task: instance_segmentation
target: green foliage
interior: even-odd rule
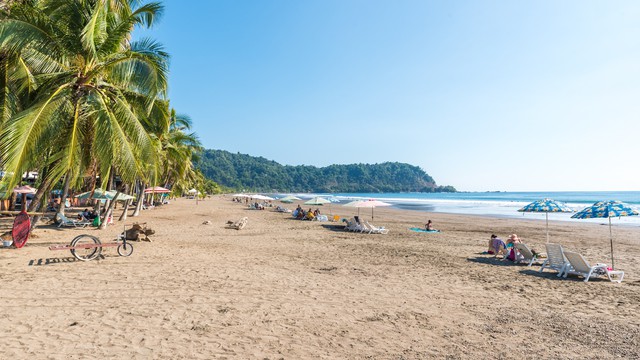
[[[391,162],[379,164],[363,164],[333,165],[322,168],[311,166],[285,166],[261,157],[255,157],[243,154],[233,154],[229,152],[220,150],[205,150],[196,165],[206,178],[211,179],[224,186],[240,190],[274,192],[364,192],[374,193],[387,192],[456,192],[452,186],[437,186],[433,178],[426,173],[419,167],[403,163]]]

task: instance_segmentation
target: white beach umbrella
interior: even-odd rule
[[[343,205],[346,206],[354,207],[358,208],[358,216],[359,214],[359,208],[370,208],[372,209],[372,221],[374,218],[374,211],[373,209],[376,207],[381,207],[392,206],[392,204],[377,200],[373,199],[372,199],[367,200],[353,201]]]
[[[329,203],[331,203],[331,201],[321,197],[315,197],[305,202],[304,204],[311,205],[321,205]]]
[[[280,199],[281,202],[286,203],[292,203],[294,201],[301,200],[301,199],[297,197],[292,195],[288,195]]]

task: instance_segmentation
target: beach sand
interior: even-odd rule
[[[640,358],[640,228],[614,226],[616,267],[627,272],[622,285],[603,280],[559,279],[554,274],[481,255],[492,232],[504,238],[514,232],[536,249],[544,250],[544,220],[505,219],[404,211],[386,208],[375,209],[375,224],[390,228],[389,235],[372,235],[344,232],[339,223],[295,221],[287,214],[247,209],[224,195],[198,202],[181,198],[126,222],[145,222],[156,231],[152,243],[137,242],[132,257],[118,257],[114,248],[106,248],[103,260],[76,262],[67,251],[49,251],[50,244],[69,243],[73,237],[86,232],[107,241],[123,230],[118,223],[105,230],[41,228],[23,249],[0,249],[0,328],[2,332],[1,359],[429,359],[540,358],[545,359]],[[610,262],[608,227],[601,224],[550,222],[551,240],[583,254],[590,262]],[[421,226],[430,218],[443,233],[430,234],[407,231],[409,227]],[[246,216],[250,219],[244,230],[225,229],[225,222]],[[321,210],[349,217],[357,210],[333,205]],[[11,218],[1,218],[0,223],[5,232]],[[362,217],[370,220],[370,210],[361,210]]]

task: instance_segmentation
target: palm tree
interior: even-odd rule
[[[143,164],[157,162],[154,140],[144,127],[155,104],[166,95],[168,56],[159,44],[148,39],[131,42],[131,31],[138,26],[151,26],[163,9],[159,3],[138,4],[137,0],[28,0],[12,5],[9,12],[3,13],[0,22],[0,51],[18,59],[23,68],[12,68],[16,84],[30,85],[29,101],[22,110],[8,116],[0,132],[0,157],[8,174],[21,174],[43,160],[41,154],[48,150],[49,156],[46,164],[51,182],[38,190],[47,193],[54,182],[64,177],[71,186],[77,186],[94,164],[94,174],[106,179],[115,171],[124,181],[131,182],[143,174]],[[20,181],[19,176],[8,176],[4,180],[10,188]]]

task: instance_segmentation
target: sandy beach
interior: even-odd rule
[[[152,243],[137,242],[132,257],[118,257],[114,248],[105,249],[104,258],[87,262],[75,261],[67,251],[49,251],[48,246],[69,242],[73,237],[86,232],[107,241],[123,230],[119,223],[104,230],[41,227],[23,249],[0,249],[1,300],[0,328],[4,331],[0,359],[440,359],[523,359],[640,358],[640,228],[614,226],[616,267],[627,272],[621,285],[604,280],[558,279],[553,272],[539,273],[536,266],[515,265],[483,254],[491,232],[504,237],[514,232],[536,249],[544,250],[544,221],[465,216],[405,211],[386,208],[375,209],[375,223],[391,229],[388,235],[358,234],[343,231],[339,223],[299,221],[279,212],[251,210],[223,195],[198,202],[181,198],[126,222],[145,222],[156,231]],[[610,262],[608,227],[601,224],[550,222],[551,241],[581,253],[591,262]],[[431,234],[410,232],[407,228],[422,225],[430,218],[443,233]],[[248,216],[248,225],[241,231],[225,229],[225,222]],[[356,209],[324,206],[323,211],[351,217]],[[0,218],[2,233],[11,225],[11,218]],[[370,220],[370,212],[362,211],[362,217]]]

